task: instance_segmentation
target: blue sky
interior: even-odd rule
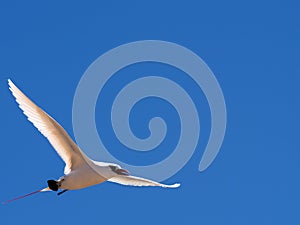
[[[0,93],[1,155],[0,162],[1,192],[0,197],[1,201],[44,187],[47,179],[60,177],[63,172],[63,163],[44,137],[28,122],[16,105],[7,87],[7,79],[11,78],[21,89],[60,123],[72,137],[72,103],[77,84],[87,67],[103,53],[122,44],[138,40],[153,39],[169,41],[185,46],[200,56],[214,72],[223,91],[226,102],[228,117],[226,136],[220,152],[213,164],[202,173],[198,173],[198,165],[208,139],[210,127],[209,109],[203,93],[187,81],[183,81],[185,86],[190,88],[192,98],[202,99],[195,104],[201,115],[201,134],[199,143],[193,156],[183,169],[165,182],[170,183],[179,181],[183,184],[179,189],[169,190],[157,188],[145,188],[125,187],[107,183],[81,190],[69,192],[59,197],[54,193],[45,193],[0,207],[0,224],[105,224],[208,224],[299,224],[298,208],[299,204],[299,110],[299,49],[300,31],[299,4],[295,1],[193,1],[181,3],[155,1],[147,2],[134,1],[102,3],[91,1],[81,3],[53,1],[44,5],[37,1],[11,1],[0,3]],[[141,165],[159,161],[171,153],[178,134],[178,121],[169,121],[176,118],[176,112],[165,102],[155,99],[144,100],[149,106],[133,108],[132,129],[141,137],[147,137],[146,119],[158,113],[152,108],[161,108],[169,123],[171,133],[163,147],[147,156],[119,150],[117,140],[111,134],[102,110],[113,92],[108,89],[100,95],[104,99],[98,99],[96,121],[104,126],[97,129],[107,130],[108,134],[103,134],[104,142],[114,155],[127,162]],[[124,74],[144,74],[148,71],[177,72],[162,66],[145,64],[123,70]],[[124,82],[115,77],[109,84],[113,88]]]

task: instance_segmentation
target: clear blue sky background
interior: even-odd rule
[[[201,113],[202,131],[198,147],[192,158],[182,170],[165,182],[170,183],[180,181],[183,187],[174,190],[126,187],[107,183],[82,190],[69,192],[59,197],[54,193],[41,194],[0,207],[0,224],[6,224],[115,224],[204,224],[208,225],[227,224],[300,224],[299,213],[299,112],[299,93],[300,71],[299,62],[300,18],[299,14],[300,4],[296,1],[187,1],[180,4],[173,1],[151,1],[143,3],[139,1],[112,1],[108,4],[90,0],[80,4],[71,2],[52,1],[46,4],[30,1],[12,1],[0,3],[0,120],[1,146],[0,169],[0,201],[5,200],[44,187],[47,179],[61,177],[64,164],[42,135],[28,122],[17,107],[8,89],[6,81],[10,77],[29,96],[65,127],[72,137],[72,100],[77,85],[86,68],[100,55],[118,45],[137,40],[156,39],[174,42],[189,48],[202,57],[214,72],[223,90],[227,105],[228,117],[227,133],[220,153],[209,169],[200,174],[197,169],[209,134],[209,110],[202,92],[197,93],[204,100],[196,104]],[[147,164],[161,160],[171,152],[167,147],[149,156],[138,159],[129,151],[118,151],[114,138],[105,136],[105,143],[119,159],[136,164]],[[132,122],[134,131],[141,136],[147,136],[146,124],[138,122],[148,116],[147,112],[156,105],[161,106],[166,115],[174,113],[165,103],[153,100],[147,110],[138,106],[133,110],[138,115],[145,115]],[[145,74],[150,68],[148,64],[128,70],[132,74]],[[99,100],[97,106],[97,122],[101,120],[101,104],[106,100]],[[169,146],[176,144],[176,138],[171,138]],[[119,85],[116,78],[110,85]],[[109,89],[103,95],[109,97]],[[104,130],[110,127],[100,127]]]

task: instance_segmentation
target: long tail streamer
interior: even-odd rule
[[[16,198],[12,199],[2,202],[2,204],[5,204],[18,200],[32,195],[35,194],[42,192],[47,191],[50,189],[48,188],[43,188],[45,189],[38,190],[27,194],[22,196],[20,196]]]

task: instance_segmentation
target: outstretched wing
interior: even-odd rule
[[[180,184],[178,183],[171,185],[162,184],[148,179],[132,176],[118,175],[111,178],[108,181],[124,185],[137,186],[157,186],[167,188],[176,188],[180,186]]]
[[[65,170],[65,174],[69,173],[72,170],[84,163],[87,157],[74,142],[63,128],[51,117],[34,103],[20,90],[18,88],[11,80],[8,80],[9,88],[23,112],[27,116],[29,121],[45,136],[56,151],[66,164]]]

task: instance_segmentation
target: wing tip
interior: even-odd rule
[[[15,88],[16,87],[14,83],[13,83],[11,79],[9,79],[7,80],[9,87],[9,88],[13,93],[13,88]]]
[[[169,185],[165,185],[165,187],[170,188],[177,188],[181,186],[181,184],[179,183],[174,183],[176,184]]]
[[[9,85],[10,87],[12,83],[13,84],[12,80],[10,79],[7,80],[7,81]]]

